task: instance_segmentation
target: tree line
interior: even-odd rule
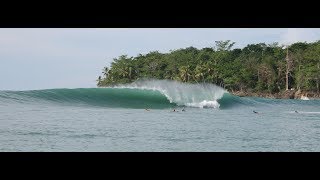
[[[310,91],[319,93],[320,75],[320,41],[311,43],[303,42],[294,43],[286,48],[278,43],[267,44],[263,43],[255,44],[250,44],[243,48],[233,48],[235,43],[229,40],[225,41],[215,41],[215,46],[198,49],[194,47],[190,47],[174,50],[167,53],[161,53],[157,51],[150,52],[146,54],[140,54],[135,57],[130,57],[123,55],[113,59],[111,65],[103,68],[102,76],[98,76],[97,86],[101,87],[129,83],[141,78],[168,79],[191,83],[213,83],[222,87],[230,91],[242,91],[261,92],[276,93],[286,90],[286,79],[290,89],[293,88],[306,91]],[[290,59],[287,62],[286,58]]]

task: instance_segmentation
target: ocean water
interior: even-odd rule
[[[0,151],[47,152],[76,152],[80,151],[101,152],[119,151],[130,152],[187,152],[191,151],[204,152],[261,152],[277,151],[284,152],[309,151],[320,151],[320,100],[287,100],[246,97],[235,97],[222,88],[209,84],[185,84],[172,81],[149,80],[111,88],[54,89],[26,91],[0,91]],[[171,112],[174,108],[178,112]],[[252,112],[257,110],[257,114]]]

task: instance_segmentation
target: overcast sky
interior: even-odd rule
[[[140,53],[143,54],[153,51],[168,52],[171,50],[193,46],[197,48],[209,47],[213,47],[216,40],[230,40],[236,42],[235,47],[243,47],[248,44],[264,42],[268,44],[274,42],[278,42],[285,44],[301,41],[313,42],[320,39],[320,29],[284,29],[280,28],[254,29],[217,28],[213,29],[192,28],[154,29],[150,28],[134,29],[106,29],[74,28],[66,29],[45,28],[41,29],[0,29],[0,90],[25,90],[38,89],[61,88],[79,88],[96,87],[96,79],[101,73],[103,67],[110,64],[113,58],[126,54],[130,56],[135,56]]]

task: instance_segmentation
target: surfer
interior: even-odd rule
[[[184,107],[182,110],[183,111],[185,111]]]
[[[151,111],[149,109],[145,109],[147,111]]]
[[[300,113],[297,111],[295,111],[295,113]]]
[[[254,113],[258,114],[259,113],[253,110],[253,114]]]
[[[172,112],[180,112],[174,109],[173,110]]]

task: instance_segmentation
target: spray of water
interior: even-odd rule
[[[138,80],[130,84],[123,85],[119,85],[112,88],[126,88],[145,89],[158,91],[162,93],[171,103],[175,103],[178,105],[203,108],[206,107],[215,108],[219,108],[219,104],[217,100],[222,98],[227,91],[220,87],[213,84],[203,83],[199,84],[195,84],[183,83],[175,81],[167,80],[163,80],[146,79],[142,80]]]

